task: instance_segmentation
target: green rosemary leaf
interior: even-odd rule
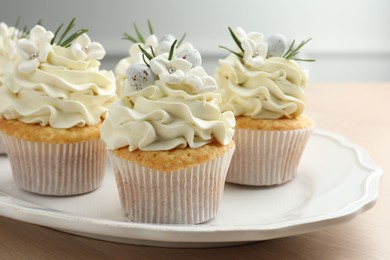
[[[154,58],[155,57],[156,57],[154,50],[152,46],[150,46],[151,52]]]
[[[140,44],[138,46],[142,52],[149,60],[153,59],[153,57],[143,48],[142,47]]]
[[[144,38],[140,32],[136,24],[137,23],[133,23],[133,26],[135,30],[139,40],[138,42],[145,43],[145,39]]]
[[[295,41],[294,39],[289,48],[282,57],[288,60],[293,60],[310,62],[314,62],[316,60],[312,59],[301,59],[294,57],[299,54],[300,49],[310,41],[311,41],[312,38],[309,38],[309,39],[302,41],[301,42],[297,47],[294,47],[295,43]]]
[[[149,65],[145,59],[145,54],[142,54],[142,58],[145,64],[150,68],[150,63]]]
[[[307,62],[314,62],[317,60],[313,59],[304,59],[296,58],[292,57],[294,58],[290,58],[290,60],[302,61]]]
[[[243,53],[244,51],[242,47],[241,43],[236,36],[233,31],[230,27],[228,27],[229,31],[235,42],[238,46]]]
[[[295,43],[295,38],[290,45],[288,49],[282,57],[285,58],[289,55]]]
[[[89,31],[87,30],[89,29],[81,29],[77,31],[68,38],[65,40],[64,41],[61,45],[61,46],[66,48],[70,46],[73,41],[74,40],[80,36],[81,35]]]
[[[228,48],[223,46],[219,46],[219,47],[227,50],[232,53],[241,58],[243,58],[243,55],[232,50]]]
[[[168,60],[172,60],[175,47],[176,43],[177,45],[177,40],[175,40],[171,46],[168,58]]]
[[[128,34],[129,33],[124,33],[124,35],[122,39],[124,40],[128,40],[134,43],[138,43],[138,40],[137,40],[133,37]]]
[[[42,25],[42,19],[39,19],[37,23],[37,25]]]
[[[150,35],[153,35],[154,33],[152,25],[149,19],[148,18],[147,22]]]
[[[16,21],[14,28],[18,28],[20,23],[21,17],[20,15],[19,15]]]
[[[59,41],[58,40],[58,45],[62,46],[63,45],[62,42],[63,40],[72,28],[74,27],[76,18],[74,17],[68,25],[64,32],[62,34]]]
[[[186,36],[186,33],[184,33],[180,39],[177,45],[178,48],[183,42]]]
[[[54,34],[54,36],[50,43],[53,44],[55,43],[55,40],[58,35],[59,31],[60,31],[64,24],[63,22],[56,30]]]

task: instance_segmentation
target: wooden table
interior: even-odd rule
[[[0,259],[134,259],[199,259],[325,259],[390,259],[390,179],[385,175],[390,168],[390,83],[357,83],[343,84],[325,83],[323,84],[312,84],[307,90],[309,103],[305,113],[314,119],[318,127],[337,132],[345,136],[353,142],[362,146],[367,150],[374,161],[383,168],[385,173],[380,184],[380,192],[378,201],[375,207],[349,222],[311,233],[267,241],[258,242],[241,246],[206,249],[182,249],[158,248],[118,244],[81,237],[64,233],[47,228],[21,222],[6,218],[0,216]]]

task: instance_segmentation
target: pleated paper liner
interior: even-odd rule
[[[6,154],[6,149],[5,144],[4,144],[2,139],[0,135],[0,156],[2,154]]]
[[[180,224],[195,224],[204,222],[216,216],[223,193],[226,175],[234,150],[234,146],[224,154],[209,161],[192,167],[167,172],[150,169],[115,156],[111,151],[107,152],[115,173],[122,207],[129,219],[136,222],[149,223]]]
[[[18,187],[31,192],[45,195],[62,196],[74,195],[87,193],[96,189],[101,185],[104,175],[106,159],[106,151],[104,143],[100,139],[71,144],[51,144],[21,140],[4,134],[2,134],[4,143],[7,147],[8,156],[10,161],[14,180]]]
[[[303,129],[278,131],[276,130],[256,130],[236,128],[234,138],[236,145],[236,149],[227,176],[226,181],[230,183],[255,186],[266,186],[282,184],[291,180],[296,174],[299,162],[307,142],[312,132],[313,127]]]

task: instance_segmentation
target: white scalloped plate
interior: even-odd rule
[[[91,193],[80,196],[55,198],[36,195],[18,189],[13,182],[11,171],[7,157],[0,155],[0,215],[19,220],[49,227],[71,233],[103,240],[134,244],[182,247],[209,247],[251,242],[295,235],[314,231],[347,221],[370,208],[375,204],[378,193],[378,184],[383,171],[373,163],[365,151],[338,134],[316,129],[308,144],[301,161],[297,176],[289,183],[279,186],[267,188],[257,188],[226,184],[223,200],[217,217],[207,223],[196,225],[163,225],[143,224],[128,222],[121,210],[114,177],[111,168],[107,167],[107,174],[102,187]]]

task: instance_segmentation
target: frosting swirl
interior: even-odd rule
[[[200,147],[215,140],[225,145],[230,142],[234,133],[233,128],[235,124],[234,114],[229,111],[221,114],[218,104],[221,100],[220,94],[214,93],[190,94],[182,90],[173,89],[161,80],[157,80],[156,85],[152,85],[140,91],[135,91],[120,98],[109,108],[109,115],[102,125],[101,131],[102,137],[109,149],[116,149],[128,146],[130,151],[138,149],[145,151],[170,150],[176,148],[183,148],[187,146],[194,148]]]
[[[220,60],[220,66],[216,71],[215,78],[218,84],[220,93],[222,94],[223,100],[220,105],[222,111],[233,111],[235,116],[249,116],[253,118],[276,119],[285,117],[290,118],[299,116],[304,110],[306,100],[303,90],[306,84],[307,78],[307,74],[300,68],[296,62],[279,57],[272,57],[265,59],[263,64],[259,67],[255,68],[248,66],[244,66],[240,59],[236,55],[232,54],[225,59]]]
[[[22,63],[30,62],[35,60],[15,61],[5,69],[4,76],[4,88],[0,88],[0,114],[8,120],[15,119],[27,123],[38,123],[44,126],[49,125],[54,128],[70,128],[76,126],[94,125],[98,124],[106,117],[108,106],[116,99],[115,90],[115,78],[113,73],[103,70],[99,70],[100,62],[93,59],[80,60],[76,55],[72,53],[71,48],[66,48],[54,45],[47,48],[47,55],[46,60],[40,60],[39,66],[31,72],[27,73],[20,68]]]

